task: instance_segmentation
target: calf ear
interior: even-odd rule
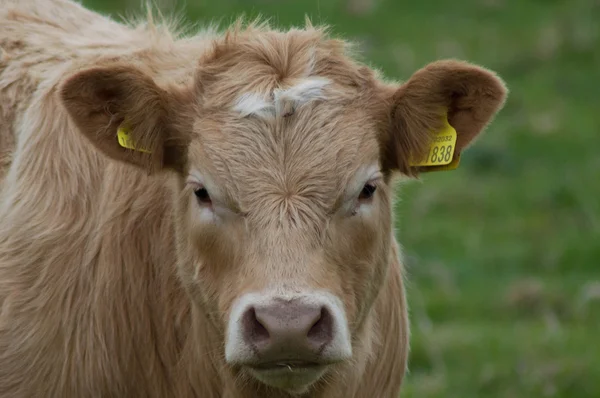
[[[456,141],[453,160],[457,161],[462,151],[483,131],[503,105],[507,95],[507,90],[502,80],[492,72],[477,66],[454,60],[444,60],[431,63],[417,72],[393,94],[391,117],[391,126],[386,159],[388,168],[400,170],[404,174],[415,176],[425,168],[413,165],[427,156],[435,133],[443,129],[446,121],[456,130]]]
[[[189,139],[183,132],[187,131],[175,113],[177,108],[183,105],[182,94],[170,93],[158,87],[152,79],[141,71],[131,66],[115,65],[114,66],[96,67],[79,72],[68,78],[60,89],[60,97],[68,113],[81,133],[85,136],[101,151],[113,159],[129,163],[145,169],[150,173],[165,169],[181,170],[185,166]]]

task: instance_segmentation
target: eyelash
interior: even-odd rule
[[[370,200],[374,195],[377,189],[377,185],[373,183],[370,182],[366,184],[365,185],[361,191],[358,198],[361,201]]]
[[[378,187],[376,182],[370,181],[364,185],[356,200],[354,209],[352,211],[351,215],[354,216],[358,213],[358,209],[361,204],[368,202],[372,200]]]
[[[199,204],[206,205],[210,205],[212,204],[212,200],[206,188],[202,186],[199,186],[194,189],[194,195],[195,195],[197,199]]]

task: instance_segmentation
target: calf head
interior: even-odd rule
[[[181,86],[158,85],[148,72],[124,62],[93,67],[69,77],[61,88],[61,99],[78,129],[99,149],[115,160],[129,163],[152,173],[169,170],[177,180],[175,192],[179,275],[192,300],[222,341],[224,362],[230,371],[288,393],[302,393],[324,380],[333,367],[364,354],[366,328],[375,300],[383,286],[392,251],[392,175],[396,172],[415,177],[420,169],[411,165],[428,151],[433,133],[448,120],[458,133],[455,157],[484,129],[504,102],[506,91],[501,80],[488,70],[453,60],[435,62],[418,71],[404,84],[384,83],[373,70],[349,58],[344,42],[328,38],[321,30],[312,28],[279,32],[260,27],[232,30],[219,40],[200,58],[192,84]],[[118,144],[117,130],[125,126],[138,151]]]

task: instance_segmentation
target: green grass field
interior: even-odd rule
[[[412,329],[412,352],[403,397],[436,397],[459,398],[484,397],[600,397],[600,2],[596,0],[503,0],[419,1],[381,0],[372,2],[367,0],[189,0],[173,8],[197,23],[219,20],[225,25],[239,14],[268,16],[276,26],[302,25],[306,13],[317,23],[331,24],[335,34],[359,41],[365,58],[391,78],[404,79],[427,62],[446,57],[462,58],[494,69],[505,79],[511,91],[508,102],[491,127],[463,157],[459,170],[425,175],[422,180],[401,187],[398,208],[398,234],[407,255]],[[83,0],[84,5],[114,15],[141,8],[138,0],[124,4],[121,0]],[[167,6],[175,1],[157,1]]]

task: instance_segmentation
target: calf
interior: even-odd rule
[[[451,59],[426,65],[403,84],[385,82],[372,70],[350,57],[346,42],[329,37],[324,29],[311,26],[279,32],[262,23],[237,24],[221,35],[208,30],[191,37],[180,37],[152,21],[137,26],[121,25],[67,0],[0,0],[0,134],[6,161],[0,175],[0,395],[4,397],[379,397],[397,397],[406,368],[409,334],[400,252],[393,233],[392,190],[395,175],[415,176],[428,167],[454,167],[463,149],[482,131],[505,102],[505,85],[491,71]],[[437,134],[445,128],[451,147],[439,151]]]

